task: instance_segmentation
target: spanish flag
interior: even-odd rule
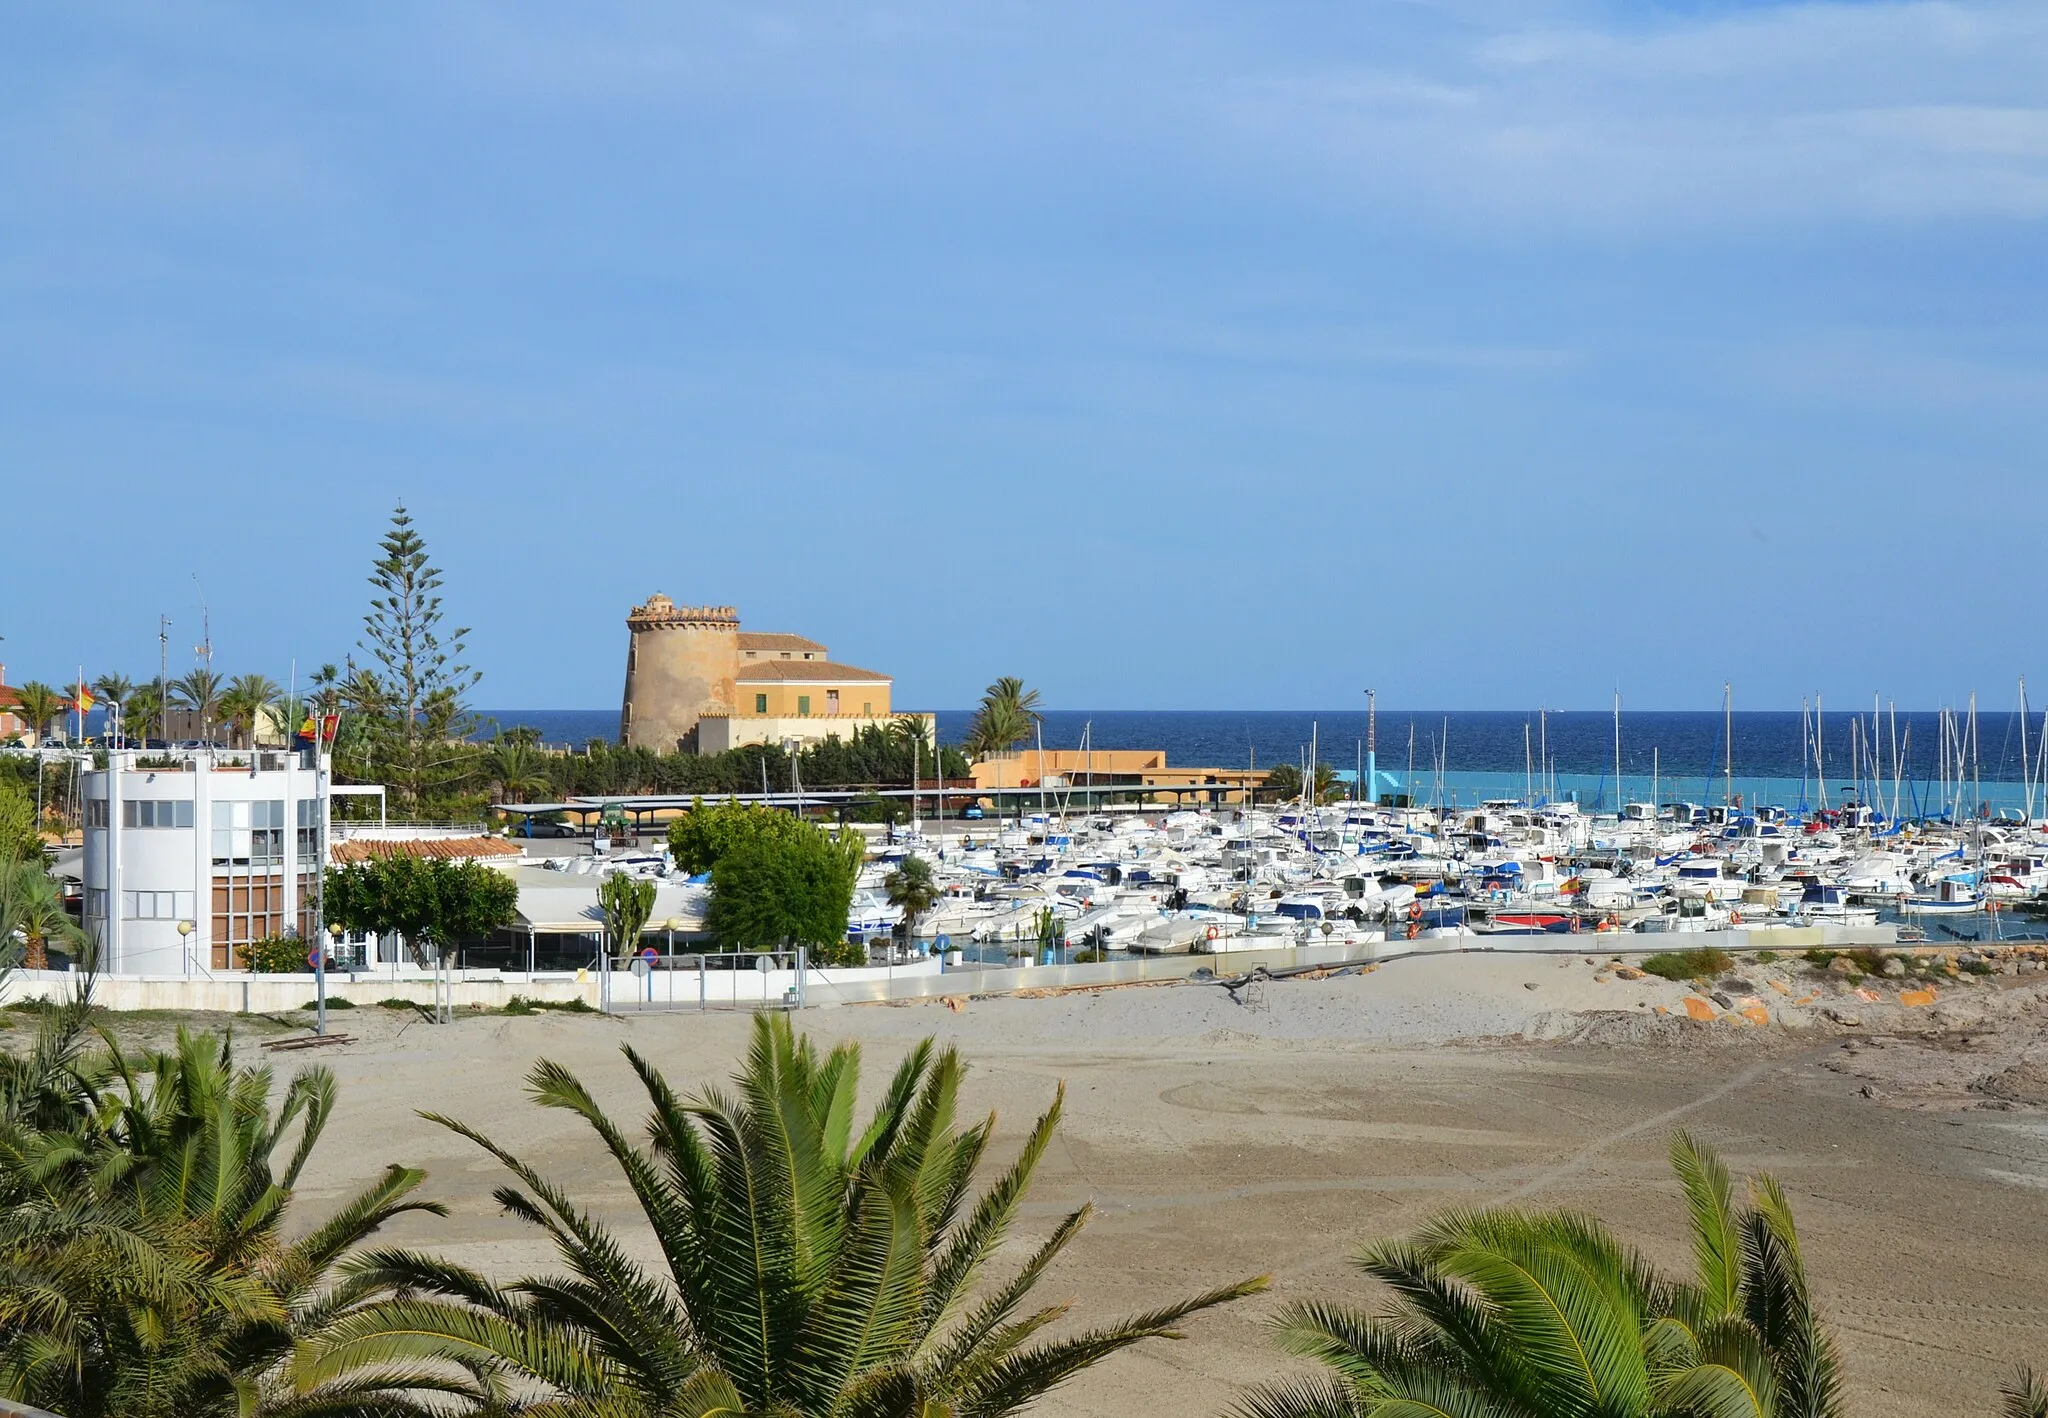
[[[72,707],[78,712],[82,714],[91,712],[95,703],[95,699],[89,688],[82,682],[76,686]]]

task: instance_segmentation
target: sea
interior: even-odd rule
[[[1601,711],[1379,710],[1376,721],[1378,794],[1405,793],[1418,803],[1473,804],[1488,798],[1571,799],[1592,810],[1611,810],[1622,801],[1719,801],[1730,791],[1747,803],[1805,809],[1858,800],[1910,815],[2039,813],[2048,799],[2039,783],[2041,719],[2023,724],[2017,711],[1979,712],[1970,752],[1968,719],[1951,715],[1949,763],[1972,764],[1959,785],[1953,765],[1943,778],[1943,721],[1936,712],[1830,713],[1820,721],[1817,762],[1814,721],[1799,712],[1623,712],[1620,721],[1620,777],[1615,774],[1616,718]],[[1164,750],[1169,765],[1240,768],[1302,763],[1311,750],[1355,784],[1365,756],[1369,716],[1362,710],[1238,711],[1054,710],[1043,714],[1044,747]],[[581,747],[590,740],[617,741],[617,710],[482,710],[484,738],[496,727],[531,726],[549,743]],[[939,710],[939,739],[952,744],[965,735],[973,710]]]

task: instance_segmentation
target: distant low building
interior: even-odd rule
[[[620,736],[625,744],[669,753],[681,749],[710,754],[760,742],[796,748],[834,735],[849,739],[857,729],[903,716],[891,706],[892,678],[886,674],[833,661],[825,645],[791,633],[742,631],[736,609],[729,606],[679,606],[658,593],[628,614],[630,638]],[[927,735],[935,730],[935,715],[914,715],[925,722]]]
[[[0,743],[27,735],[29,727],[25,719],[14,711],[19,705],[19,697],[15,690],[6,685],[5,665],[0,663]]]
[[[1002,789],[1034,788],[1085,795],[1092,789],[1122,801],[1202,803],[1244,803],[1250,790],[1264,780],[1262,771],[1216,767],[1169,767],[1164,750],[1104,749],[1028,749],[986,755],[971,766],[975,787]],[[1158,789],[1157,793],[1132,791],[1140,789]]]

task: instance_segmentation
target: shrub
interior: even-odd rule
[[[1733,958],[1724,951],[1714,948],[1700,948],[1685,951],[1661,953],[1647,957],[1640,965],[1646,973],[1674,981],[1687,981],[1709,977],[1729,970],[1734,964]]]
[[[331,997],[326,1000],[326,1006],[329,1011],[357,1008],[353,1001],[344,997]],[[306,1011],[315,1011],[319,1006],[319,1002],[315,1000],[307,1000],[299,1008]]]
[[[390,1010],[414,1010],[424,1007],[414,1001],[397,997],[388,997],[377,1002],[378,1006]]]
[[[1758,963],[1767,964],[1777,961],[1779,957],[1775,951],[1765,950],[1756,953],[1754,958]]]
[[[282,936],[271,936],[237,947],[237,954],[243,968],[253,973],[307,973],[313,968],[308,964],[311,947],[302,939]]]
[[[592,1014],[599,1012],[583,999],[575,998],[564,1001],[532,999],[516,994],[509,998],[502,1010],[505,1015],[526,1016],[547,1012],[558,1012]]]
[[[1802,958],[1809,964],[1818,969],[1826,969],[1832,962],[1837,952],[1817,947],[1806,950]]]
[[[1863,974],[1880,974],[1887,958],[1885,952],[1871,947],[1857,947],[1844,952],[1856,965]]]

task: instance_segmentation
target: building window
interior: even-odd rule
[[[840,695],[838,690],[828,690],[826,697],[826,714],[836,716],[840,710]]]
[[[798,698],[798,716],[808,716],[810,712],[810,696],[801,694]]]
[[[148,829],[171,828],[192,828],[194,824],[194,803],[189,800],[128,800],[123,803],[123,826],[129,828]]]
[[[757,715],[766,715],[768,711],[768,694],[758,692],[755,696],[755,711]]]
[[[862,712],[864,717],[872,718],[874,714],[872,702],[864,702]]]
[[[108,804],[105,798],[87,799],[85,806],[85,825],[89,828],[105,828],[108,824]]]
[[[123,891],[120,895],[124,919],[149,920],[187,920],[194,916],[195,893],[189,892],[162,891]]]
[[[85,893],[84,910],[86,917],[90,919],[106,919],[109,893],[106,888],[88,888]]]
[[[246,862],[252,865],[274,866],[282,861],[285,811],[283,800],[216,802],[212,810],[212,859],[215,864]]]

